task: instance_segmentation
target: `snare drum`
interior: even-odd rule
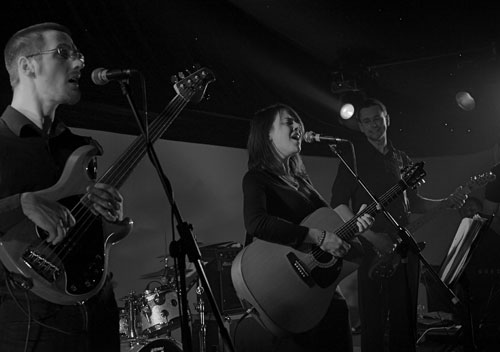
[[[142,334],[149,337],[167,334],[172,330],[180,326],[178,299],[177,298],[177,292],[168,287],[161,287],[151,290],[146,290],[142,295],[139,301],[139,315],[138,319],[140,322]]]
[[[132,346],[129,352],[182,352],[182,345],[175,340],[170,338],[164,339],[158,339],[145,341]]]

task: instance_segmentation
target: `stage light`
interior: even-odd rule
[[[357,107],[362,103],[366,96],[362,91],[356,89],[352,89],[352,90],[341,93],[338,98],[340,103],[339,114],[342,120],[348,120],[352,118],[356,112]]]
[[[338,121],[341,125],[346,127],[352,130],[359,131],[358,121],[354,118],[356,110],[364,100],[366,96],[364,92],[356,89],[352,89],[352,90],[340,93],[336,97],[338,100],[337,110],[338,114]]]
[[[340,111],[340,117],[345,120],[347,120],[349,119],[354,115],[355,109],[352,103],[345,103],[341,106]]]

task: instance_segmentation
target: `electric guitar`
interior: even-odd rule
[[[0,238],[0,259],[4,265],[23,286],[45,300],[58,304],[67,305],[83,303],[97,293],[103,286],[107,276],[110,247],[128,235],[132,228],[133,222],[127,218],[120,222],[106,224],[111,232],[103,234],[101,217],[93,215],[89,208],[85,188],[95,183],[95,158],[102,153],[96,145],[84,145],[75,150],[68,159],[57,183],[47,189],[35,192],[45,199],[57,201],[68,207],[76,220],[76,225],[68,231],[63,241],[55,245],[46,242],[47,234],[27,218],[17,224]],[[177,93],[164,110],[152,122],[149,128],[149,139],[151,144],[161,137],[188,102],[198,102],[203,98],[207,85],[215,79],[212,72],[205,67],[187,76],[174,77],[174,89]],[[147,151],[147,142],[141,134],[96,182],[108,184],[120,188]]]
[[[401,261],[398,245],[400,244],[400,240],[396,243],[392,243],[392,241],[388,235],[381,235],[377,240],[371,239],[376,254],[371,262],[368,274],[371,279],[376,280],[385,279],[391,277],[397,269]],[[459,192],[466,195],[479,188],[483,187],[488,183],[496,179],[496,175],[490,171],[471,177],[465,185],[459,189]],[[411,234],[425,224],[441,215],[444,210],[448,209],[447,205],[442,203],[441,205],[421,216],[405,227]],[[392,249],[385,252],[380,249],[384,241],[391,241]]]
[[[358,267],[355,261],[350,262],[334,257],[313,244],[306,244],[298,250],[288,246],[257,239],[239,252],[232,263],[231,276],[237,294],[245,308],[253,307],[255,318],[273,334],[279,336],[307,331],[315,326],[325,314],[330,303],[338,283]],[[353,240],[358,235],[357,218],[366,213],[373,215],[380,209],[374,202],[355,217],[347,206],[342,205],[334,209],[328,208],[320,208],[303,220],[301,224],[308,227],[313,227],[335,232],[337,236],[346,241]],[[383,205],[388,204],[409,187],[416,187],[424,176],[423,161],[411,166],[404,172],[401,180],[379,198],[379,203]]]

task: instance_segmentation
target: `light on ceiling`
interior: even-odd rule
[[[470,111],[474,109],[475,107],[475,102],[474,98],[470,95],[470,93],[463,91],[461,91],[456,94],[455,98],[457,103],[459,107],[465,111]]]

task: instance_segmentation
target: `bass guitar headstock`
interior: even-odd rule
[[[206,68],[199,68],[194,72],[187,72],[187,74],[180,72],[176,75],[172,76],[172,81],[174,84],[174,89],[176,93],[187,101],[191,102],[196,103],[200,102],[203,98],[205,94],[207,87],[211,82],[215,81],[215,77],[213,73],[210,69]]]

